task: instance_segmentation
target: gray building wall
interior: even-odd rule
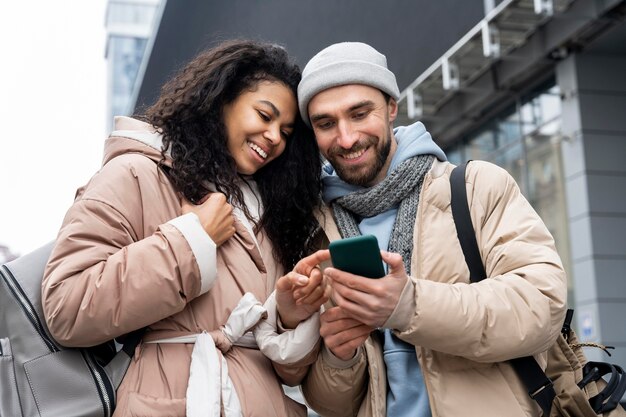
[[[169,0],[166,4],[137,100],[136,110],[154,102],[162,85],[174,72],[201,50],[222,40],[241,37],[274,42],[284,45],[302,68],[313,55],[326,46],[339,41],[363,41],[371,44],[387,56],[389,66],[396,74],[401,90],[460,38],[484,16],[483,0],[439,0],[435,2],[406,0],[269,0],[259,1],[239,0],[217,1],[195,0]]]
[[[617,348],[610,361],[626,366],[626,327],[623,319],[626,315],[626,108],[626,52],[613,49],[572,55],[557,66],[557,80],[563,95],[563,133],[566,138],[562,147],[572,254],[572,276],[574,280],[577,327],[582,340],[600,342]],[[608,360],[600,350],[588,349],[587,354],[591,360]]]

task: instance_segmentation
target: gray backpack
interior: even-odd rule
[[[29,416],[111,416],[115,405],[115,393],[130,363],[131,358],[144,331],[140,330],[127,336],[122,346],[113,341],[90,348],[67,348],[62,346],[51,337],[45,322],[41,305],[41,283],[45,266],[52,250],[53,242],[40,249],[0,266],[0,417]]]

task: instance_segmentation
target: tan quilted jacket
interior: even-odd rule
[[[468,165],[466,183],[471,215],[486,272],[490,278],[476,284],[469,284],[469,273],[458,241],[450,207],[449,177],[453,165],[436,161],[424,180],[415,224],[412,260],[413,275],[405,288],[398,306],[384,327],[394,328],[398,337],[416,346],[416,354],[425,378],[433,417],[523,417],[540,415],[539,407],[531,400],[510,366],[502,361],[519,356],[535,355],[543,367],[546,362],[545,351],[556,339],[564,319],[567,290],[566,277],[549,231],[523,196],[512,178],[503,169],[488,163],[475,161]],[[374,331],[354,363],[341,362],[324,349],[303,384],[304,395],[310,405],[324,416],[385,416],[386,381],[381,342]],[[328,211],[324,217],[326,235],[330,241],[340,237],[331,215]]]

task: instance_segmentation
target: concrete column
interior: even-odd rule
[[[572,274],[569,278],[574,280],[574,299],[568,303],[576,309],[576,330],[581,339],[617,347],[610,359],[600,349],[585,348],[589,360],[603,360],[626,366],[626,76],[626,56],[583,54],[569,56],[557,65],[557,80],[563,95],[563,132],[565,136],[562,146],[571,246]]]

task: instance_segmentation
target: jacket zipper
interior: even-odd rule
[[[51,337],[49,337],[37,315],[35,309],[10,270],[10,269],[3,265],[0,273],[13,296],[16,300],[35,330],[45,343],[51,353],[60,352],[60,349]],[[101,376],[106,373],[103,368],[95,361],[87,351],[81,350],[89,369],[96,384],[106,417],[110,417],[112,410],[112,399],[114,399],[114,391],[108,379]]]

